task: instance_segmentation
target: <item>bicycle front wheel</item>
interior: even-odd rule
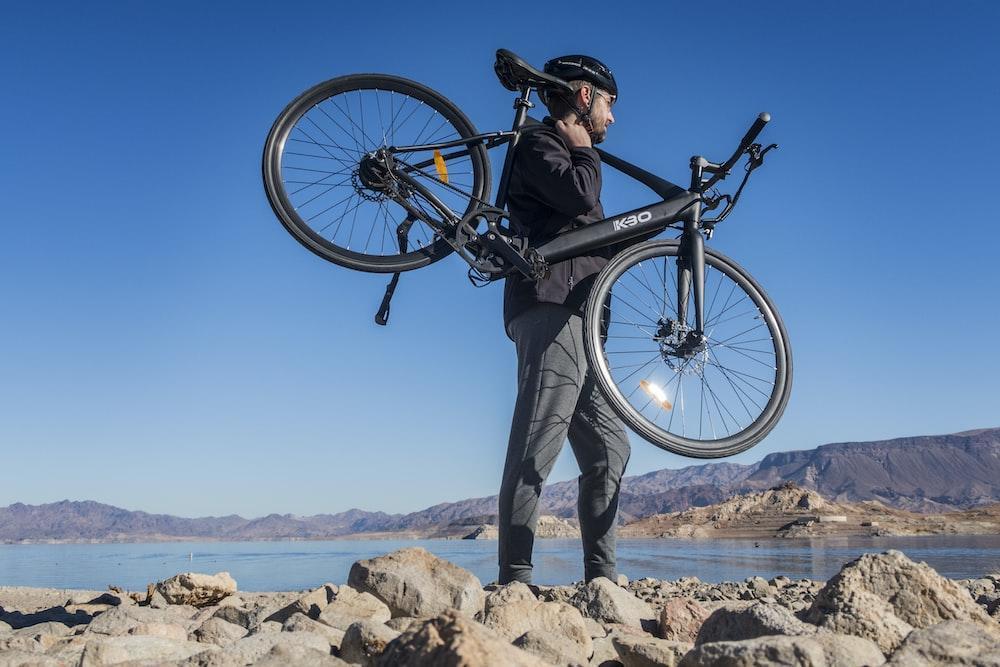
[[[306,91],[289,104],[274,123],[267,138],[263,156],[263,176],[266,194],[276,215],[288,231],[307,248],[327,260],[352,269],[373,272],[399,272],[421,267],[445,257],[453,248],[440,237],[439,229],[445,225],[443,217],[416,189],[406,189],[406,202],[436,224],[414,220],[404,233],[407,243],[401,245],[398,234],[409,214],[396,195],[371,187],[360,171],[364,157],[383,147],[439,143],[475,136],[476,130],[463,113],[445,97],[418,83],[390,75],[360,74],[331,79]],[[408,172],[454,213],[464,216],[490,195],[489,163],[482,143],[467,148],[460,146],[435,153],[431,151],[395,154],[397,160],[415,164],[431,161],[434,167],[412,169]]]
[[[631,429],[654,445],[682,456],[712,458],[734,455],[755,445],[773,429],[785,409],[791,390],[792,362],[787,333],[778,312],[764,291],[744,269],[720,253],[705,248],[705,344],[693,347],[684,344],[685,333],[694,330],[694,308],[689,306],[682,322],[678,310],[677,263],[678,241],[654,241],[633,246],[614,257],[597,278],[585,311],[585,349],[590,366],[611,406]]]

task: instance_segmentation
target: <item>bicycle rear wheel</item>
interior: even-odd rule
[[[611,406],[629,427],[652,444],[677,454],[700,459],[734,455],[758,443],[775,427],[787,404],[791,389],[792,361],[787,333],[777,311],[763,290],[744,269],[720,253],[706,248],[705,317],[705,349],[687,350],[681,342],[687,332],[695,328],[693,307],[688,307],[687,321],[680,321],[677,306],[677,241],[654,241],[633,246],[614,257],[596,279],[585,313],[584,345],[589,364]]]
[[[394,197],[367,186],[359,171],[362,158],[380,148],[442,142],[474,136],[477,131],[461,111],[445,97],[418,83],[390,75],[360,74],[336,78],[317,85],[292,101],[275,121],[266,140],[263,157],[263,179],[268,200],[281,223],[303,245],[325,259],[348,268],[372,272],[399,272],[421,267],[445,257],[452,249],[428,222],[416,220],[408,230],[405,250],[396,235],[409,213]],[[485,148],[480,143],[464,151],[461,146],[434,154],[429,151],[394,156],[410,164],[438,158],[440,166],[409,171],[453,212],[463,216],[490,195],[489,168]],[[445,220],[421,194],[411,189],[405,197],[408,203],[442,226]]]

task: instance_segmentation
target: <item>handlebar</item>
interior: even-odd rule
[[[717,182],[726,176],[739,159],[754,142],[767,123],[771,120],[770,114],[766,112],[761,112],[740,142],[739,146],[730,158],[724,163],[719,165],[708,163],[704,170],[715,175],[703,185],[701,191],[703,192],[709,189]]]

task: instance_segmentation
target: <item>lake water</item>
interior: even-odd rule
[[[184,571],[213,572],[229,571],[244,591],[276,591],[314,588],[325,582],[344,583],[353,562],[408,546],[420,546],[474,573],[485,584],[495,580],[497,542],[482,540],[338,540],[309,542],[180,542],[145,544],[94,544],[0,545],[0,584],[53,588],[105,589],[110,584],[133,590],[145,590],[146,585]],[[749,576],[827,579],[845,563],[864,553],[898,548],[915,561],[924,561],[949,578],[969,578],[1000,571],[1000,535],[863,538],[859,537],[806,540],[769,539],[756,540],[621,539],[618,543],[618,570],[632,579],[647,577],[673,579],[693,575],[704,581],[742,580]],[[578,539],[545,539],[535,542],[535,581],[540,584],[567,584],[583,578],[582,553]]]

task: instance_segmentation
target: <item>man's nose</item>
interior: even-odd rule
[[[609,109],[608,116],[608,123],[609,125],[614,123],[615,119],[613,114]]]

